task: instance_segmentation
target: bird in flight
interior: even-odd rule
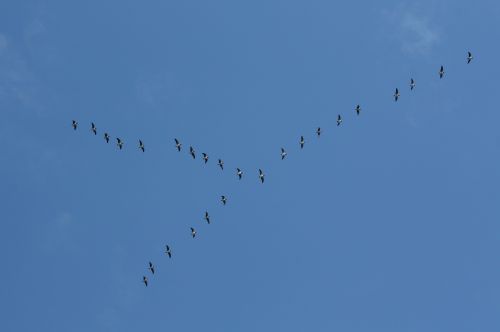
[[[222,195],[221,198],[221,202],[224,204],[222,205],[226,205],[227,201],[227,200],[226,196]]]
[[[117,138],[117,145],[119,148],[121,150],[123,146],[123,141],[119,138]]]
[[[241,169],[237,168],[237,175],[239,178],[239,180],[241,180],[243,173]]]
[[[395,101],[398,101],[398,99],[400,96],[400,94],[398,88],[396,88],[394,95]]]
[[[143,276],[143,282],[147,288],[148,285],[148,280],[146,276]]]
[[[361,109],[359,104],[358,104],[355,109],[356,112],[358,116],[359,116]]]
[[[196,158],[195,153],[195,151],[193,147],[191,145],[190,148],[190,153],[194,160]]]
[[[439,77],[442,78],[443,77],[445,72],[444,71],[444,67],[442,66],[441,65],[439,73]]]
[[[167,254],[170,259],[172,255],[171,250],[169,246],[170,245],[166,245],[166,249],[165,254]]]
[[[149,266],[148,268],[151,272],[153,274],[155,273],[155,269],[153,264],[151,263],[153,262],[149,262]]]
[[[316,131],[317,136],[320,137],[321,133],[322,132],[320,127],[318,127]]]
[[[281,160],[285,159],[285,158],[287,155],[287,153],[284,148],[281,148]]]
[[[337,126],[340,126],[343,121],[341,115],[339,114],[337,118]]]
[[[95,135],[97,134],[97,130],[95,125],[92,121],[91,126],[91,130],[94,134]]]
[[[473,59],[472,53],[469,51],[468,50],[467,60],[467,64],[469,64]]]
[[[205,162],[205,165],[207,163],[209,158],[207,154],[206,153],[202,153],[204,162]]]
[[[144,152],[145,152],[145,148],[143,143],[140,139],[139,142],[139,149],[143,150],[141,151]]]
[[[218,164],[220,167],[222,171],[223,169],[224,163],[222,159],[218,159]]]
[[[413,78],[411,78],[410,83],[410,90],[413,90],[415,88],[416,84]]]
[[[259,171],[259,178],[261,181],[261,183],[264,183],[264,176],[265,176],[262,170],[260,168]]]
[[[299,145],[300,143],[300,148],[302,149],[304,147],[305,141],[304,137],[302,135],[300,138]]]
[[[104,138],[106,141],[106,143],[109,143],[110,137],[108,133],[104,133]]]
[[[175,145],[178,151],[180,152],[181,150],[182,145],[177,138],[173,139],[175,140]]]
[[[196,234],[196,230],[192,227],[190,227],[191,231],[191,234],[192,238],[195,238]]]
[[[78,125],[78,122],[76,120],[72,120],[72,126],[74,130],[76,130]]]
[[[207,222],[209,225],[210,223],[210,218],[208,213],[206,210],[204,218]]]

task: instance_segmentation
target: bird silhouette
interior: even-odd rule
[[[76,130],[78,125],[78,122],[76,120],[72,120],[72,126],[74,130]]]
[[[224,195],[221,196],[221,202],[224,204],[222,205],[226,205],[227,201],[227,197]]]
[[[193,147],[191,145],[190,148],[190,154],[194,160],[196,158],[195,153],[195,151]]]
[[[467,60],[467,64],[468,64],[473,60],[473,56],[471,52],[469,51],[468,50]]]
[[[107,144],[108,142],[109,144],[110,137],[108,133],[104,133],[104,138]]]
[[[400,96],[400,94],[398,88],[396,88],[394,95],[395,101],[399,101],[398,100]]]
[[[196,230],[192,227],[190,227],[191,231],[191,234],[192,238],[195,238],[196,234]]]
[[[320,127],[318,127],[316,131],[317,136],[320,137],[322,132]]]
[[[224,168],[224,163],[222,159],[218,159],[218,164],[220,167],[222,171]]]
[[[139,142],[139,149],[143,150],[141,151],[144,152],[145,152],[145,148],[143,143],[140,139]]]
[[[260,168],[259,171],[259,178],[261,181],[261,183],[264,183],[264,178],[265,176],[262,170]]]
[[[117,145],[121,151],[122,148],[124,143],[123,142],[120,138],[116,138],[117,140]]]
[[[410,83],[410,90],[413,90],[415,88],[416,84],[413,78],[411,78]]]
[[[337,126],[340,126],[341,125],[343,121],[341,115],[339,114],[337,118]]]
[[[281,160],[285,159],[285,158],[287,155],[287,153],[284,148],[281,148]]]
[[[166,245],[165,255],[166,253],[170,259],[172,255],[171,250],[169,246],[170,245]]]
[[[148,285],[148,280],[146,276],[143,276],[143,282],[147,288]]]
[[[239,179],[240,180],[241,180],[243,173],[241,169],[239,168],[237,168],[237,175]]]
[[[91,126],[91,130],[94,134],[95,135],[97,134],[97,130],[95,125],[92,121]]]
[[[175,140],[175,145],[178,151],[180,152],[181,150],[182,145],[177,138],[173,139]]]
[[[444,68],[445,67],[441,66],[439,72],[439,77],[442,78],[443,78],[445,71],[444,72]]]
[[[305,140],[303,136],[300,137],[299,145],[300,143],[300,148],[303,149],[305,142]]]
[[[204,218],[209,225],[210,223],[210,218],[208,213],[206,210]]]
[[[361,109],[359,104],[358,104],[355,109],[356,112],[358,116],[359,116]]]
[[[155,269],[153,264],[151,263],[153,262],[149,262],[149,266],[148,268],[151,272],[153,274],[155,273]]]
[[[207,154],[206,153],[202,153],[203,159],[206,165],[206,163],[207,163],[209,158]]]

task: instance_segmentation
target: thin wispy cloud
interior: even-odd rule
[[[433,49],[441,40],[441,33],[440,29],[432,19],[432,15],[429,10],[425,11],[420,10],[403,6],[399,6],[391,11],[384,11],[383,16],[391,22],[391,29],[395,38],[397,38],[401,46],[401,50],[406,53],[420,55],[429,55]]]

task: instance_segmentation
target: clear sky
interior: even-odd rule
[[[2,144],[0,171],[0,331],[410,331],[500,331],[500,115],[497,104],[500,50],[500,3],[496,1],[437,1],[217,0],[205,1],[167,0],[73,1],[61,0],[0,1],[0,137]],[[181,154],[176,151],[173,140],[176,136],[184,144]],[[172,260],[163,255],[165,243],[172,247]],[[157,265],[154,277],[147,270],[148,260]],[[192,144],[198,155],[194,161],[186,151]],[[465,64],[468,49],[476,56],[470,65]],[[124,150],[117,150],[115,137],[124,139]],[[402,94],[397,104],[392,97],[396,86]],[[199,157],[202,151],[211,157],[206,166]],[[202,220],[205,210],[212,216],[210,226]],[[259,167],[267,174],[263,185],[258,178]],[[225,160],[224,172],[215,164],[218,157]],[[280,160],[280,147],[289,151],[286,160]],[[237,181],[236,166],[244,171],[243,180]],[[77,132],[70,127],[72,118],[80,122]],[[105,130],[113,137],[108,145],[102,137]],[[417,87],[410,93],[409,78],[414,77]],[[97,137],[90,132],[90,121],[97,125]],[[439,65],[446,67],[443,80],[438,77]],[[228,195],[228,205],[222,206],[219,195]],[[317,125],[324,129],[321,138],[314,136]],[[336,127],[337,113],[343,115],[343,125]],[[138,138],[144,141],[146,152],[138,150]],[[197,228],[197,238],[190,238],[190,226]],[[303,151],[298,147],[301,134],[306,141]],[[141,282],[143,274],[150,279],[147,289]],[[361,104],[360,117],[353,109]]]

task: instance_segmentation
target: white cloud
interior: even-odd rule
[[[390,22],[392,37],[396,38],[400,44],[402,51],[410,54],[425,55],[429,55],[441,39],[441,35],[440,28],[431,21],[433,9],[426,7],[425,10],[420,10],[415,7],[411,7],[400,5],[390,11],[384,11],[382,16]]]

